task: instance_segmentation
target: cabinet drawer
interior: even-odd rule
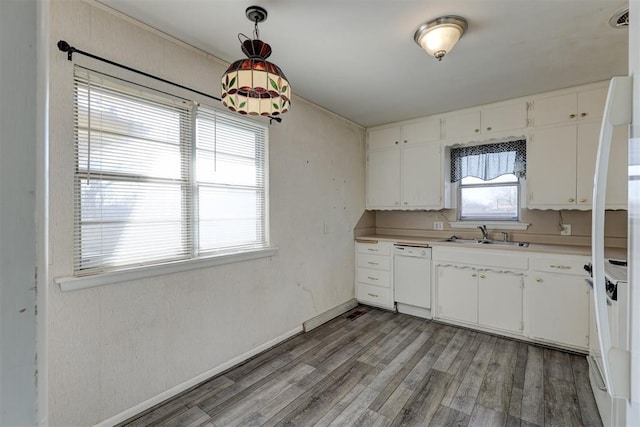
[[[391,289],[362,283],[357,283],[357,294],[356,296],[359,301],[388,307],[393,306],[393,298]]]
[[[383,287],[390,287],[390,274],[388,271],[376,270],[365,268],[358,268],[357,275],[357,281]]]
[[[532,261],[532,268],[536,271],[575,275],[585,275],[584,264],[588,261],[585,259],[564,259],[542,258],[534,258]]]
[[[391,267],[391,257],[383,255],[375,255],[367,253],[358,254],[358,267],[369,269],[382,270],[390,271]]]
[[[365,253],[381,255],[391,255],[391,249],[390,245],[375,244],[369,243],[356,243],[358,253]]]

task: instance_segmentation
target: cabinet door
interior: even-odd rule
[[[591,209],[592,205],[593,186],[600,129],[600,123],[596,122],[578,124],[577,155],[577,179],[576,183],[577,191],[577,204],[586,209]],[[627,191],[627,172],[628,131],[627,127],[616,127],[614,130],[608,168],[606,202],[606,207],[613,209],[626,209],[628,196]]]
[[[367,208],[400,208],[400,148],[396,149],[379,151],[369,151],[367,163]]]
[[[369,150],[389,149],[399,145],[400,141],[400,126],[378,129],[368,131],[368,135],[367,140]]]
[[[527,185],[529,189],[529,208],[539,207],[543,208],[554,205],[567,207],[575,206],[576,182],[576,142],[577,132],[576,125],[569,125],[560,127],[541,129],[535,131],[527,151]]]
[[[476,135],[480,133],[480,111],[473,111],[470,112],[448,116],[444,119],[444,138],[449,139],[465,137]]]
[[[478,320],[478,279],[476,270],[469,268],[462,268],[450,266],[438,266],[436,274],[436,289],[438,313],[438,317],[447,318],[476,324]]]
[[[589,321],[589,303],[590,293],[584,277],[580,276],[541,274],[535,274],[530,278],[528,286],[530,321],[530,334],[533,339],[539,339],[584,349],[588,349]]]
[[[521,333],[523,328],[523,276],[506,272],[502,273],[487,271],[480,271],[478,274],[478,321],[480,325],[512,332]]]
[[[577,128],[577,147],[576,160],[577,164],[576,189],[577,203],[579,207],[583,207],[590,210],[593,202],[592,199],[596,157],[598,147],[600,124],[594,122],[580,124]]]
[[[553,96],[547,98],[537,99],[534,102],[533,115],[534,119],[533,126],[542,126],[569,122],[577,119],[577,94],[573,93],[569,94]]]
[[[587,119],[600,120],[603,116],[604,108],[608,89],[605,87],[594,89],[581,92],[578,93],[578,119]]]
[[[402,207],[409,208],[420,208],[439,209],[442,205],[441,201],[442,199],[441,152],[439,143],[431,143],[408,144],[402,147]]]
[[[440,141],[440,119],[430,118],[420,121],[402,125],[402,141],[409,143],[436,141]]]
[[[523,129],[527,127],[527,105],[525,101],[521,103],[517,103],[484,109],[482,112],[482,133],[490,133],[518,129]]]

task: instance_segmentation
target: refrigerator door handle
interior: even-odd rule
[[[613,77],[610,84],[605,107],[599,142],[594,176],[592,218],[592,253],[593,275],[593,293],[595,301],[595,313],[599,342],[603,357],[602,370],[605,386],[610,396],[624,398],[628,398],[630,393],[629,385],[630,367],[628,352],[621,349],[612,347],[611,336],[606,302],[604,261],[604,232],[606,189],[608,166],[614,126],[631,124],[632,86],[632,77]]]

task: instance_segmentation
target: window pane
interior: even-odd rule
[[[105,266],[124,265],[176,258],[188,252],[183,238],[182,201],[182,190],[180,185],[141,183],[115,181],[81,180],[80,185],[81,198],[80,237],[80,268],[84,269]]]
[[[518,189],[517,185],[507,185],[503,186],[469,187],[460,186],[460,219],[466,219],[508,220],[517,220],[518,216]]]
[[[205,251],[251,245],[263,245],[265,238],[263,223],[264,201],[264,193],[260,191],[250,190],[228,189],[200,186],[199,191],[199,228],[200,250]]]

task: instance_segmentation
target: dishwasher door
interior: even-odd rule
[[[405,304],[426,309],[430,309],[431,297],[431,248],[400,246],[396,246],[394,257],[394,298],[397,303]]]

